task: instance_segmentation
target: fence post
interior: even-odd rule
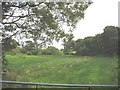
[[[91,86],[90,88],[89,86],[88,90],[92,90]]]
[[[36,90],[37,90],[38,86],[37,84],[36,86]]]

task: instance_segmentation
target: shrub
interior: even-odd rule
[[[41,54],[44,55],[60,55],[63,54],[59,51],[60,50],[52,46],[50,46],[46,49],[41,50]]]
[[[21,53],[21,48],[17,47],[18,48],[12,49],[12,50],[7,52],[7,54],[14,55]]]

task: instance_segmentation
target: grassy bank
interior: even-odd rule
[[[86,56],[82,57],[74,56],[35,56],[29,55],[31,56],[25,55],[16,55],[10,56],[12,55],[7,55],[6,57],[8,60],[8,66],[7,66],[11,72],[12,73],[8,73],[9,77],[18,81],[22,81],[37,82],[52,83],[56,83],[79,84],[117,84],[118,77],[117,75],[118,71],[117,58],[113,57],[90,57]]]

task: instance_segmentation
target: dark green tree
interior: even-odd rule
[[[95,53],[93,53],[97,56],[103,55],[102,54],[103,48],[102,35],[101,34],[97,34],[94,38],[93,41],[94,39],[93,45],[94,43],[94,48],[93,48]]]
[[[59,49],[57,49],[57,48],[53,46],[49,46],[48,48],[40,50],[42,51],[41,54],[44,55],[61,55],[61,51],[60,53]]]
[[[94,46],[95,48],[95,42],[94,37],[87,37],[83,39],[78,39],[76,42],[76,54],[79,55],[94,55],[95,53]]]
[[[113,56],[112,55],[119,53],[117,52],[118,50],[118,29],[114,26],[107,26],[104,28],[104,32],[101,34],[102,36],[103,50],[102,49],[103,53],[102,51],[103,55]]]
[[[18,46],[19,46],[19,42],[18,42],[14,39],[9,38],[9,39],[4,41],[3,45],[3,49],[5,52],[10,51],[14,49]]]
[[[75,48],[75,41],[74,40],[70,40],[70,41],[65,43],[64,46],[64,51],[63,51],[65,55],[70,54],[74,54]]]
[[[84,55],[85,51],[84,53],[85,44],[84,46],[84,40],[83,39],[79,39],[75,41],[75,46],[76,54],[79,55]]]
[[[96,55],[94,56],[98,55],[97,56],[99,55],[106,56],[110,56],[117,55],[118,53],[118,32],[119,28],[114,26],[106,26],[103,33],[95,35],[94,37],[87,37],[83,39],[78,39],[76,42],[75,49],[76,47],[76,54],[81,55],[91,55],[89,56],[93,55],[91,56]]]
[[[22,52],[26,54],[30,55],[34,54],[32,55],[36,55],[38,51],[36,51],[35,46],[35,44],[31,41],[26,41],[25,43],[27,44],[23,47],[22,48]]]

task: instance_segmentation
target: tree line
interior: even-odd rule
[[[31,55],[64,55],[62,54],[68,55],[72,55],[70,54],[74,55],[87,56],[109,56],[118,55],[118,43],[119,39],[118,38],[119,34],[118,36],[119,27],[111,26],[107,26],[104,28],[104,32],[100,34],[98,34],[94,36],[86,37],[83,39],[74,40],[72,39],[67,42],[64,42],[64,49],[62,49],[60,50],[53,46],[49,46],[45,49],[43,49],[39,46],[37,49],[35,43],[31,41],[26,41],[25,47],[24,45],[22,48],[18,47],[17,46],[20,44],[16,41],[14,40],[10,41],[12,42],[11,48],[13,48],[15,49],[11,49],[13,50],[8,53],[14,54],[21,53]],[[10,44],[9,47],[7,47],[5,48],[10,48]],[[17,47],[18,48],[14,48],[16,47]],[[10,49],[6,49],[8,50]]]
[[[118,43],[119,39],[118,38],[119,34],[118,36],[119,32],[118,32],[119,30],[120,32],[119,27],[111,26],[107,26],[104,28],[104,32],[100,34],[94,35],[96,36],[87,37],[83,39],[79,39],[75,41],[74,40],[68,41],[70,42],[65,43],[64,48],[64,53],[67,54],[74,54],[84,56],[99,56],[97,55],[105,56],[109,56],[118,55]],[[75,53],[72,52],[77,52]]]

